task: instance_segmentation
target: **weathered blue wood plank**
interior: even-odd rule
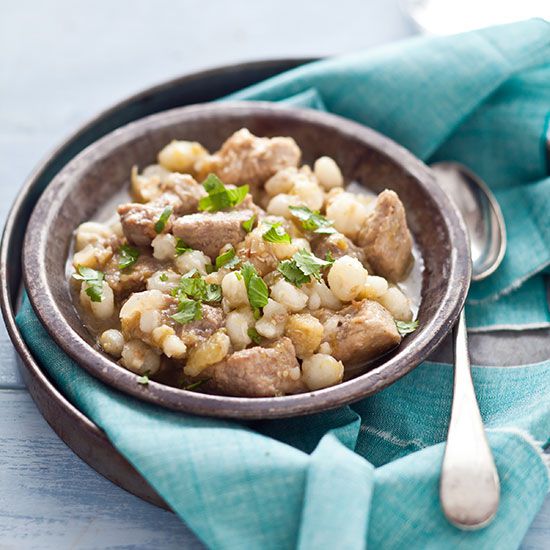
[[[0,390],[0,488],[0,548],[121,548],[201,548],[200,543],[175,515],[149,504],[126,492],[102,477],[82,461],[62,442],[41,417],[28,393],[20,390]]]

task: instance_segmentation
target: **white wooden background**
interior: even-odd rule
[[[23,180],[38,160],[66,135],[99,110],[144,87],[193,70],[232,62],[272,57],[321,55],[356,50],[414,34],[415,30],[398,8],[398,0],[339,0],[335,2],[284,0],[273,2],[234,0],[230,2],[198,0],[51,0],[0,0],[0,220],[4,219]],[[0,328],[0,548],[200,548],[200,543],[174,515],[135,498],[97,474],[68,449],[41,417],[23,385],[15,363],[15,354],[2,324]],[[550,548],[550,504],[548,500],[525,540],[523,548]]]

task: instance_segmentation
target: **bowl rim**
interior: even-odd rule
[[[381,390],[411,371],[431,353],[451,329],[463,307],[470,282],[471,268],[468,237],[461,217],[453,203],[437,184],[431,170],[410,152],[387,137],[372,129],[334,114],[305,109],[298,109],[267,102],[246,101],[242,102],[207,103],[175,108],[142,118],[114,130],[87,147],[67,163],[55,176],[37,201],[25,233],[22,258],[24,282],[34,311],[54,341],[74,360],[91,374],[108,385],[138,398],[167,408],[200,415],[244,419],[277,418],[310,414],[349,404]],[[67,323],[52,294],[44,264],[47,232],[41,229],[48,214],[49,199],[68,184],[64,179],[78,164],[94,162],[114,147],[145,133],[152,123],[167,124],[187,115],[204,115],[227,111],[244,116],[282,112],[304,123],[319,123],[337,126],[339,132],[347,133],[362,140],[389,157],[417,180],[432,197],[445,222],[453,246],[445,292],[437,312],[415,339],[415,345],[404,348],[388,361],[361,375],[330,388],[288,396],[252,398],[205,394],[176,388],[152,381],[145,385],[137,383],[137,375],[121,367],[85,341]]]

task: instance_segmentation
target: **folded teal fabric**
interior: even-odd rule
[[[87,374],[54,344],[25,299],[16,321],[30,349],[64,394],[106,432],[110,440],[209,547],[225,549],[424,548],[516,549],[549,490],[549,471],[542,449],[550,443],[550,361],[515,367],[474,367],[473,374],[478,398],[501,479],[502,502],[493,524],[478,532],[462,532],[446,522],[438,502],[438,480],[452,397],[452,366],[427,362],[387,389],[352,406],[303,418],[242,423],[190,416],[161,409],[116,392]],[[473,291],[473,312],[480,326],[502,322],[537,323],[549,320],[540,297],[541,272],[548,263],[548,182],[542,144],[549,98],[542,74],[550,68],[550,28],[539,20],[446,38],[420,38],[380,50],[310,64],[237,94],[240,99],[267,99],[328,110],[373,126],[397,140],[425,159],[454,158],[469,164],[502,193],[514,210],[506,212],[511,238],[506,271]],[[535,311],[522,310],[514,293],[526,291]]]

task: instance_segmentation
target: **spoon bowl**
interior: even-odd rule
[[[472,172],[465,166],[456,162],[439,162],[430,166],[436,173],[437,182],[451,198],[461,213],[469,233],[472,264],[472,281],[479,281],[491,275],[498,267],[502,261],[506,248],[506,233],[504,220],[500,207],[493,194],[484,181]]]

